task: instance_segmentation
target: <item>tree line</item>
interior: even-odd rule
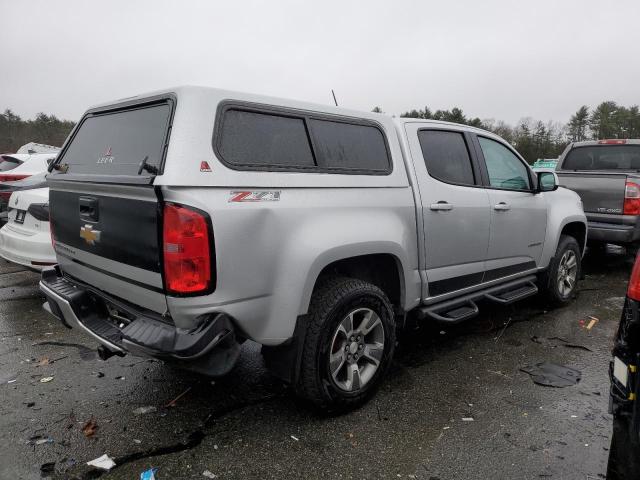
[[[400,117],[440,120],[474,126],[491,131],[502,137],[516,148],[530,164],[540,158],[555,158],[562,152],[569,142],[593,139],[616,138],[640,138],[640,112],[638,106],[624,107],[612,101],[606,101],[591,109],[587,106],[580,107],[570,118],[567,124],[551,121],[545,122],[526,117],[520,120],[514,127],[503,121],[473,117],[467,117],[461,109],[456,107],[449,110],[439,110],[433,111],[427,107],[423,109],[415,109],[402,113]],[[375,107],[372,111],[382,113],[381,107]]]
[[[0,153],[13,153],[21,146],[29,142],[33,142],[57,146],[61,146],[75,124],[75,122],[59,119],[54,115],[47,115],[43,113],[38,113],[34,119],[29,119],[25,120],[7,108],[0,116]]]
[[[540,158],[555,158],[560,154],[569,142],[591,139],[614,138],[640,138],[640,110],[638,106],[625,107],[612,101],[605,101],[593,108],[582,106],[572,115],[566,124],[551,121],[545,122],[526,117],[513,126],[503,121],[466,116],[462,109],[455,107],[450,110],[415,109],[402,113],[403,117],[440,120],[474,126],[494,132],[509,142],[531,163]],[[22,145],[32,141],[60,147],[75,124],[73,121],[59,119],[54,115],[38,113],[34,119],[23,119],[7,108],[0,116],[0,153],[14,152]],[[375,107],[372,111],[382,113],[381,107]]]

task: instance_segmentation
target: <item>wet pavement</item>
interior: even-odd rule
[[[257,344],[245,343],[239,364],[228,377],[213,381],[151,360],[128,356],[101,361],[95,354],[96,343],[77,330],[68,330],[41,310],[42,299],[37,290],[38,276],[0,260],[0,479],[76,478],[137,479],[149,467],[157,468],[156,479],[204,479],[205,470],[221,479],[252,478],[410,478],[430,480],[471,479],[604,479],[611,429],[611,416],[607,414],[609,353],[633,259],[616,249],[605,256],[585,257],[585,277],[576,301],[563,309],[548,312],[538,297],[507,307],[481,304],[481,316],[454,328],[422,325],[404,332],[388,379],[371,402],[353,413],[330,417],[318,415],[294,398],[286,387],[266,372]],[[519,368],[545,361],[559,363],[582,371],[582,380],[575,386],[556,388],[538,386]],[[106,453],[115,459],[116,467],[108,473],[88,467],[85,463]],[[82,427],[92,420],[98,428],[87,438]],[[590,316],[599,320],[589,331]]]

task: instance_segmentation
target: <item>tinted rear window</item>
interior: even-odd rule
[[[236,165],[271,166],[314,166],[314,161],[303,119],[235,110],[230,110],[226,112],[222,130],[222,139],[220,150],[225,160]]]
[[[383,174],[392,171],[384,135],[378,127],[348,121],[336,121],[309,117],[297,113],[285,114],[244,110],[237,108],[228,108],[223,113],[220,127],[216,139],[218,152],[224,162],[240,169],[285,170],[303,169],[307,171],[346,173]]]
[[[418,136],[426,166],[429,174],[436,179],[449,183],[468,185],[473,185],[475,180],[470,157],[465,140],[462,133],[432,130],[419,131]]]
[[[576,147],[569,151],[562,165],[562,169],[569,170],[640,170],[640,145],[607,145],[605,146],[594,146]]]
[[[330,168],[355,169],[385,171],[389,166],[389,162],[383,135],[376,127],[323,120],[311,119],[309,123],[316,148],[317,160],[319,167]]]
[[[6,156],[0,156],[0,172],[12,170],[14,168],[15,168],[21,164],[21,161],[18,160],[14,158]]]
[[[167,130],[171,113],[171,107],[167,102],[147,107],[89,116],[82,123],[62,157],[60,163],[69,165],[68,173],[102,175],[137,175],[140,164],[146,156],[148,165],[159,167],[163,156]]]

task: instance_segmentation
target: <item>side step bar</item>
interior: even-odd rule
[[[507,283],[470,293],[461,297],[433,305],[425,306],[418,308],[418,312],[419,318],[430,318],[443,323],[456,324],[475,316],[480,312],[475,302],[484,299],[490,300],[502,304],[509,304],[536,294],[539,290],[535,284],[536,276],[530,275]]]

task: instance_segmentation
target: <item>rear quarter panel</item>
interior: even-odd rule
[[[297,317],[306,313],[317,277],[324,267],[336,260],[373,253],[387,253],[393,255],[402,267],[402,288],[405,307],[413,307],[420,299],[420,285],[417,261],[417,241],[413,195],[409,186],[391,188],[277,188],[281,200],[252,203],[230,203],[231,190],[227,188],[163,188],[164,200],[192,205],[209,212],[212,218],[218,279],[215,292],[208,296],[185,298],[168,297],[168,306],[175,323],[187,327],[193,318],[212,311],[223,311],[234,317],[246,336],[264,344],[276,346],[292,336]]]

